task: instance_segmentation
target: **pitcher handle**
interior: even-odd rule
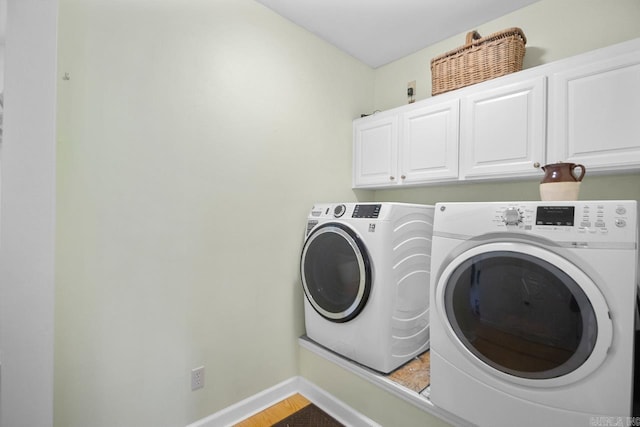
[[[571,172],[578,182],[581,182],[586,172],[586,169],[584,165],[580,164],[574,164],[571,168]],[[580,175],[576,177],[574,170],[579,167],[580,169]]]

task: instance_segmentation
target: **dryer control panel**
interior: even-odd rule
[[[536,209],[536,215],[535,224],[541,226],[574,226],[575,220],[575,206],[538,206]]]
[[[635,241],[637,234],[637,201],[612,201],[608,201],[524,202],[452,203],[439,203],[436,208],[436,218],[434,231],[471,236],[494,232],[522,232],[540,235],[553,239],[584,241],[616,241],[620,242]],[[440,216],[446,216],[445,226],[446,230],[437,230]]]

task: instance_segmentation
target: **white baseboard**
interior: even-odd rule
[[[382,427],[362,414],[356,411],[324,390],[300,376],[296,376],[274,386],[187,426],[188,427],[210,427],[231,426],[251,416],[296,393],[300,393],[312,402],[344,425],[356,427]]]

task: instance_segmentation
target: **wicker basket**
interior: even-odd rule
[[[465,45],[436,57],[431,60],[432,84],[432,95],[435,95],[484,81],[521,70],[525,51],[526,38],[521,28],[512,28],[483,37],[476,31],[468,32]]]

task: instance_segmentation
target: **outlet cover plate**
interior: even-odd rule
[[[200,366],[191,370],[191,390],[194,391],[200,389],[204,387],[205,379],[205,370],[204,366]]]

